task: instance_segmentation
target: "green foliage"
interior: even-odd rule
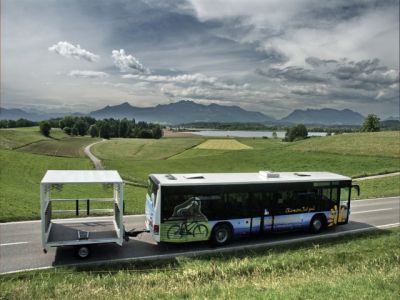
[[[308,132],[306,126],[302,124],[299,124],[291,128],[288,128],[286,132],[284,141],[292,142],[295,141],[307,138],[308,134]]]
[[[365,120],[362,126],[361,130],[365,132],[375,132],[380,131],[380,119],[377,115],[373,114],[369,114]]]
[[[160,126],[158,125],[156,125],[152,130],[152,134],[153,138],[158,139],[159,139],[163,136],[163,132]]]
[[[69,135],[73,134],[72,133],[72,129],[70,127],[66,126],[65,126],[63,127],[62,127],[64,132]]]
[[[129,121],[125,118],[119,122],[118,136],[124,138],[125,138],[129,137],[131,129],[130,126]]]
[[[123,299],[128,298],[145,299],[330,299],[397,299],[400,292],[398,281],[399,277],[398,270],[400,251],[398,245],[399,229],[372,232],[371,233],[334,238],[323,241],[317,241],[288,246],[261,248],[257,250],[244,250],[229,254],[217,254],[208,256],[188,257],[177,257],[172,260],[118,264],[104,264],[100,266],[72,267],[60,267],[50,270],[4,275],[0,283],[0,289],[5,299]]]
[[[71,133],[71,135],[76,136],[80,133],[79,132],[78,128],[74,125],[72,128]]]
[[[38,123],[36,122],[21,118],[17,120],[0,120],[0,128],[9,128],[26,127],[30,127],[37,126]]]
[[[92,138],[97,137],[99,136],[99,132],[98,128],[95,124],[91,124],[93,125],[90,125],[89,129],[89,133]]]
[[[111,128],[108,122],[107,122],[103,120],[104,121],[102,121],[98,123],[99,129],[99,135],[100,137],[105,139],[109,139],[111,135]]]
[[[51,129],[51,126],[49,122],[47,121],[43,121],[39,123],[40,131],[44,136],[49,137]]]
[[[74,128],[76,128],[78,132],[78,135],[82,136],[86,135],[87,132],[89,127],[89,124],[82,119],[81,118],[75,121]]]

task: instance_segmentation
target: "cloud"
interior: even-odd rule
[[[64,41],[61,41],[48,48],[49,51],[52,52],[56,53],[60,55],[68,58],[83,59],[89,62],[95,62],[99,60],[99,56],[92,53],[80,47],[80,45],[75,46],[72,44],[68,42]]]
[[[103,72],[87,70],[73,70],[69,72],[68,76],[76,78],[108,78],[109,76],[107,73]]]
[[[119,68],[121,72],[126,72],[133,71],[141,73],[149,74],[150,70],[149,69],[144,67],[134,56],[130,55],[126,55],[124,48],[119,50],[114,50],[113,49],[111,58],[112,57],[114,61],[114,64]]]

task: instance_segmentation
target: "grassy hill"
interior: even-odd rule
[[[333,136],[321,138],[312,138],[297,142],[290,147],[293,150],[311,152],[321,152],[343,154],[373,156],[395,157],[400,158],[400,131],[385,131],[387,132],[363,133],[349,133]]]
[[[314,138],[293,143],[287,143],[272,139],[212,139],[213,149],[202,149],[196,146],[207,140],[203,138],[170,138],[158,140],[134,139],[114,139],[94,145],[94,153],[103,160],[106,169],[114,169],[119,171],[124,179],[146,185],[148,175],[152,173],[205,172],[257,172],[261,170],[286,171],[330,171],[350,176],[370,175],[400,170],[400,159],[395,152],[388,152],[387,148],[396,147],[396,133],[352,134],[352,139],[368,137],[368,143],[380,145],[372,148],[368,156],[356,151],[360,144],[341,141],[349,139],[347,134],[334,137]],[[92,165],[88,158],[81,157],[83,147],[96,140],[86,137],[70,137],[57,130],[53,132],[59,139],[44,138],[33,128],[28,129],[1,130],[0,133],[7,132],[8,145],[20,145],[17,150],[0,150],[1,169],[0,174],[0,206],[0,222],[22,219],[39,219],[39,183],[47,169],[93,169]],[[389,178],[369,180],[361,183],[361,198],[370,197],[399,195],[399,176]],[[126,214],[143,213],[146,189],[125,184]],[[324,140],[332,144],[331,151],[337,145],[346,145],[346,150],[339,151],[354,153],[345,155],[324,151],[306,151],[296,149],[313,142],[323,145]],[[92,191],[90,187],[75,187],[65,191],[81,197],[87,197]],[[232,140],[251,148],[241,150],[232,150]],[[94,195],[101,198],[101,189]],[[31,144],[23,146],[28,140]]]
[[[59,268],[51,270],[1,276],[0,285],[1,295],[6,299],[121,299],[129,298],[140,299],[322,299],[397,299],[400,292],[398,267],[400,254],[398,229],[394,229],[355,236],[350,236],[292,246],[242,251],[236,253],[193,258],[178,257],[172,260],[147,263],[142,262],[92,267]]]

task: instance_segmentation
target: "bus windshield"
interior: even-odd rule
[[[148,188],[147,193],[149,197],[150,198],[154,208],[155,205],[156,196],[157,194],[158,186],[153,180],[150,176],[149,178],[148,183]]]

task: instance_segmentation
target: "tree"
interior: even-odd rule
[[[373,114],[369,114],[365,120],[362,126],[361,130],[365,132],[375,132],[380,131],[380,119],[377,115]]]
[[[74,129],[76,127],[79,135],[83,136],[85,135],[87,131],[89,126],[88,125],[83,119],[77,119],[77,120],[74,125]]]
[[[156,125],[152,130],[152,132],[153,138],[158,139],[159,139],[163,136],[163,132],[160,126],[158,125]]]
[[[44,136],[48,137],[50,135],[51,127],[50,123],[47,121],[42,121],[41,123],[40,121],[39,128],[40,126],[40,131]]]
[[[128,120],[125,118],[119,122],[118,136],[124,138],[129,137],[130,131],[130,126]]]
[[[72,131],[73,130],[69,127],[65,126],[64,128],[63,126],[63,130],[66,134],[71,135]]]
[[[92,124],[89,128],[89,133],[92,138],[100,136],[99,135],[99,131],[96,125],[94,124]]]
[[[74,125],[72,128],[71,133],[71,135],[76,136],[80,133],[79,132],[78,128]]]
[[[288,141],[290,142],[307,138],[308,134],[307,128],[303,124],[299,124],[291,128],[288,128],[286,132],[284,141]]]
[[[109,123],[106,121],[102,121],[100,124],[99,130],[99,134],[101,138],[108,139],[110,138],[111,129]]]

